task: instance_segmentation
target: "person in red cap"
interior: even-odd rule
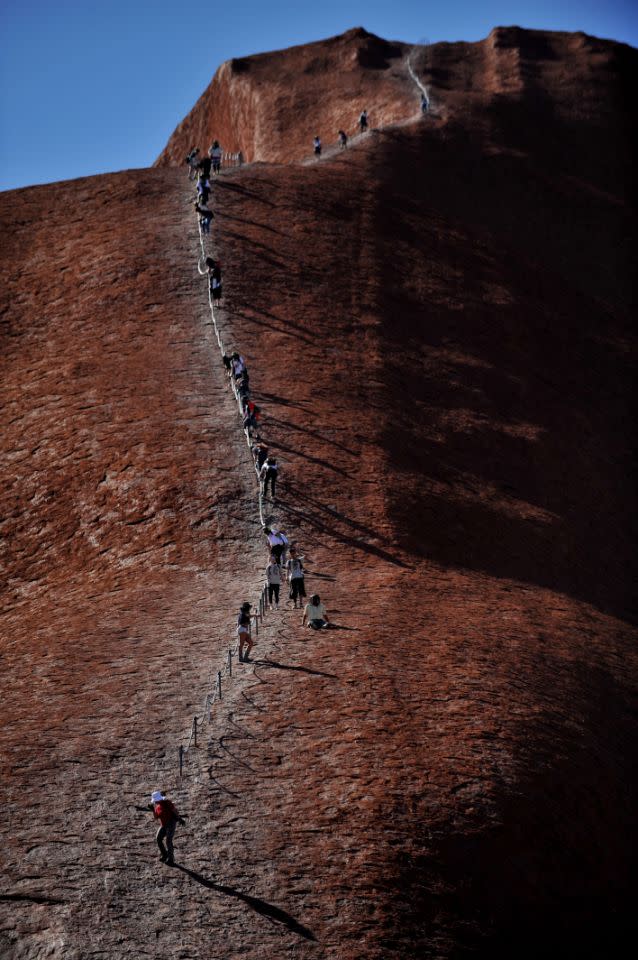
[[[160,860],[170,866],[174,866],[174,859],[173,838],[175,830],[177,824],[185,825],[185,819],[180,816],[173,803],[160,791],[154,791],[151,796],[154,818],[159,820],[161,824],[156,836],[157,843],[160,850]],[[163,845],[166,839],[166,846]]]

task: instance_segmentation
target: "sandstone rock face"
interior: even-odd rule
[[[185,172],[159,169],[5,194],[3,399],[5,414],[3,516],[8,585],[3,604],[3,783],[7,785],[1,943],[10,957],[101,957],[396,958],[615,955],[631,922],[636,793],[632,767],[636,732],[635,529],[631,417],[636,351],[631,312],[633,238],[626,97],[636,52],[591,38],[498,29],[482,44],[437,45],[414,67],[432,92],[434,115],[372,133],[335,159],[308,164],[246,166],[215,181],[212,251],[223,261],[225,300],[218,319],[225,342],[242,348],[263,418],[263,432],[283,467],[276,517],[306,556],[309,590],[320,593],[339,629],[311,634],[291,609],[269,613],[252,662],[236,671],[179,780],[175,754],[227,650],[236,602],[256,597],[266,560],[256,515],[254,475],[211,331]],[[149,822],[133,808],[159,785],[192,817],[176,843],[181,870],[159,871]]]
[[[410,45],[387,42],[359,28],[328,40],[286,50],[227,61],[217,71],[210,85],[193,109],[177,128],[155,164],[159,166],[183,164],[185,156],[194,145],[205,151],[216,137],[230,153],[242,152],[245,160],[287,162],[311,155],[313,137],[318,134],[327,146],[336,144],[339,128],[354,136],[361,111],[368,108],[371,122],[376,128],[401,120],[415,111],[418,100],[406,66]]]

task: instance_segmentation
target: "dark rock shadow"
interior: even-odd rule
[[[320,676],[331,679],[339,679],[337,675],[301,666],[283,664],[270,660],[255,660],[254,663],[260,666],[306,673],[315,676]]]
[[[262,899],[245,894],[238,890],[229,886],[216,883],[180,864],[175,864],[175,868],[188,876],[203,887],[236,899],[240,900],[261,916],[265,917],[273,923],[280,924],[304,939],[316,942],[316,938],[312,932],[284,910],[275,906]]]

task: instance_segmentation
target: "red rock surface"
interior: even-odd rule
[[[226,300],[219,326],[246,356],[268,439],[283,465],[279,519],[307,555],[310,588],[320,592],[340,629],[310,636],[290,609],[270,614],[252,665],[239,669],[178,781],[175,751],[225,655],[236,601],[256,596],[264,554],[255,511],[255,481],[211,333],[204,286],[196,273],[197,239],[183,170],[130,173],[6,194],[4,400],[5,404],[3,530],[10,578],[4,606],[3,782],[7,787],[0,944],[15,957],[265,957],[386,958],[616,955],[631,921],[636,798],[632,767],[636,736],[631,385],[636,353],[630,311],[632,250],[628,126],[622,102],[635,52],[587,37],[498,30],[482,45],[437,45],[421,65],[437,115],[370,135],[344,155],[305,166],[255,165],[222,177],[214,187],[214,250],[224,262]],[[176,841],[181,870],[158,869],[149,822],[132,807],[157,785],[169,790],[192,820]]]

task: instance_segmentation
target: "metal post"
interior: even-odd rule
[[[193,719],[193,743],[196,748],[197,746],[197,719],[196,715]]]
[[[220,701],[222,698],[222,675],[221,671],[218,671],[217,677],[218,681],[218,694]]]
[[[229,676],[233,677],[232,676],[232,651],[233,650],[229,649],[228,654],[228,670]]]
[[[182,745],[180,745],[179,750],[179,773],[180,777],[182,777],[183,765],[183,755],[184,749]]]

